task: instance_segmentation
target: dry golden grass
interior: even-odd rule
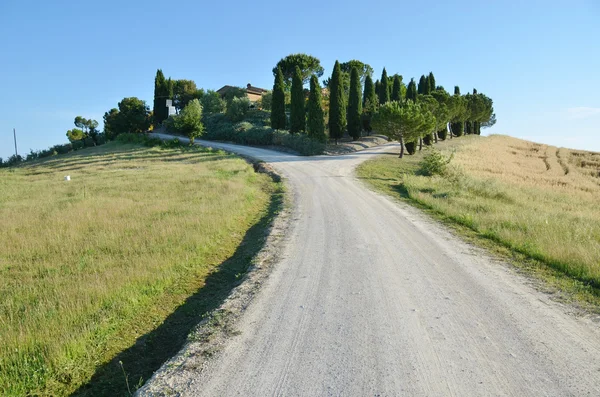
[[[419,163],[423,157],[423,153],[400,160],[392,156],[385,156],[363,164],[358,173],[377,187],[393,194],[402,194],[481,234],[528,256],[542,261],[576,279],[600,287],[600,154],[553,147],[504,136],[468,136],[441,143],[436,147],[445,154],[455,153],[451,166],[453,177],[427,177],[419,174]]]
[[[267,176],[254,173],[252,167],[242,160],[224,153],[197,149],[162,149],[110,144],[14,169],[0,170],[0,353],[0,395],[67,395],[88,380],[96,367],[133,343],[137,337],[151,330],[198,288],[217,265],[232,255],[246,232],[267,210],[273,185]],[[71,175],[70,183],[63,180],[65,175]]]

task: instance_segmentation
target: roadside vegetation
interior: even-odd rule
[[[145,380],[166,360],[178,351],[201,315],[215,308],[242,277],[252,256],[261,246],[269,219],[277,209],[281,187],[264,174],[257,174],[244,160],[220,151],[150,141],[134,134],[125,134],[117,142],[0,170],[0,297],[0,396],[40,395],[64,396],[76,392],[81,395],[126,395]]]
[[[483,237],[524,255],[595,289],[600,289],[600,209],[598,205],[600,194],[600,153],[563,149],[504,136],[472,137],[449,141],[437,146],[440,150],[431,149],[415,156],[399,159],[393,155],[384,155],[359,166],[357,174],[378,190],[426,207],[451,222],[467,227]]]

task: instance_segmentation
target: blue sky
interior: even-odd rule
[[[68,141],[65,135],[77,114],[101,122],[103,113],[116,105],[123,97],[136,96],[152,104],[154,74],[161,67],[168,77],[193,79],[199,87],[217,89],[226,84],[243,86],[247,83],[266,88],[272,88],[272,68],[280,58],[290,53],[303,52],[319,57],[328,76],[336,59],[343,61],[358,59],[373,66],[377,79],[384,65],[389,73],[403,74],[405,82],[433,70],[438,83],[450,90],[457,84],[463,93],[475,87],[493,99],[498,123],[485,133],[500,133],[560,146],[600,151],[600,0],[544,1],[531,0],[486,2],[472,0],[419,2],[387,1],[307,1],[299,2],[267,1],[177,1],[55,1],[1,0],[0,5],[0,72],[3,88],[0,97],[0,158],[13,154],[12,128],[17,129],[20,154]]]

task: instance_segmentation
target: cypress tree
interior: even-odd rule
[[[158,69],[156,73],[155,80],[154,95],[153,110],[154,124],[158,125],[163,122],[166,118],[167,111],[166,110],[166,86],[167,82],[161,69]]]
[[[285,129],[286,125],[285,100],[284,84],[283,75],[280,69],[277,69],[275,78],[274,83],[272,96],[271,115],[271,127],[274,129]]]
[[[330,86],[329,87],[330,91],[329,130],[330,138],[334,138],[337,145],[338,139],[342,138],[346,125],[346,105],[344,99],[344,92],[340,76],[341,72],[340,66],[338,61],[336,61],[330,82]]]
[[[464,131],[464,121],[460,119],[455,119],[451,124],[451,138],[452,136],[453,135],[459,137],[463,135]],[[455,86],[454,91],[454,95],[458,97],[460,97],[460,90],[459,86]]]
[[[393,101],[401,101],[401,80],[399,75],[394,75],[393,85],[391,99]]]
[[[428,76],[429,88],[429,92],[431,92],[436,91],[437,87],[436,88],[436,83],[435,78],[432,72],[430,72]]]
[[[417,97],[417,89],[416,84],[413,79],[412,78],[407,88],[406,97],[406,99],[410,99],[411,100],[416,101]]]
[[[381,78],[380,83],[380,88],[378,93],[379,97],[379,103],[382,104],[389,102],[390,98],[388,84],[389,86],[387,74],[385,67],[383,69]]]
[[[379,95],[381,87],[381,84],[379,80],[376,80],[374,86],[375,86],[375,90],[378,101],[379,103]]]
[[[423,74],[420,78],[418,85],[418,91],[417,89],[418,94],[425,95],[427,94],[428,84],[424,75]]]
[[[307,113],[308,119],[306,127],[309,136],[320,141],[325,142],[326,140],[324,118],[324,114],[322,106],[322,99],[321,88],[316,75],[312,75],[310,82],[310,91],[307,108]]]
[[[355,67],[351,69],[350,82],[350,88],[347,112],[348,132],[351,137],[356,140],[360,137],[362,128],[361,123],[362,104],[361,101],[361,87],[358,69]]]
[[[367,75],[365,79],[365,83],[363,95],[363,108],[366,108],[370,106],[376,105],[377,101],[376,91],[375,86],[371,77],[371,76]]]
[[[365,86],[363,96],[363,108],[362,123],[363,129],[369,133],[372,131],[371,121],[373,114],[376,110],[378,103],[375,86],[371,77],[368,74],[365,79]]]
[[[174,84],[173,80],[169,77],[168,81],[167,79],[166,90],[167,99],[173,99],[174,93]],[[165,109],[165,113],[168,117],[167,111]]]
[[[292,79],[291,94],[290,118],[291,118],[290,132],[293,133],[304,131],[306,126],[305,109],[305,102],[302,76],[300,68],[297,65]]]

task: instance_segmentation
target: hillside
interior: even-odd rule
[[[238,157],[209,149],[182,147],[151,147],[113,142],[93,149],[87,149],[0,171],[0,320],[0,395],[68,395],[77,390],[84,395],[126,395],[128,389],[146,380],[161,363],[177,352],[202,314],[218,306],[248,266],[248,259],[259,249],[269,217],[276,206],[277,186],[266,175],[255,173],[250,165]],[[72,181],[63,180],[68,174]]]
[[[357,173],[374,187],[387,193],[424,206],[452,223],[459,224],[475,231],[478,235],[524,255],[595,289],[600,286],[600,153],[566,149],[526,141],[506,136],[495,135],[488,137],[468,136],[443,142],[436,146],[448,157],[454,152],[448,176],[424,176],[420,170],[420,164],[427,150],[401,160],[394,154],[385,155],[361,165]]]

